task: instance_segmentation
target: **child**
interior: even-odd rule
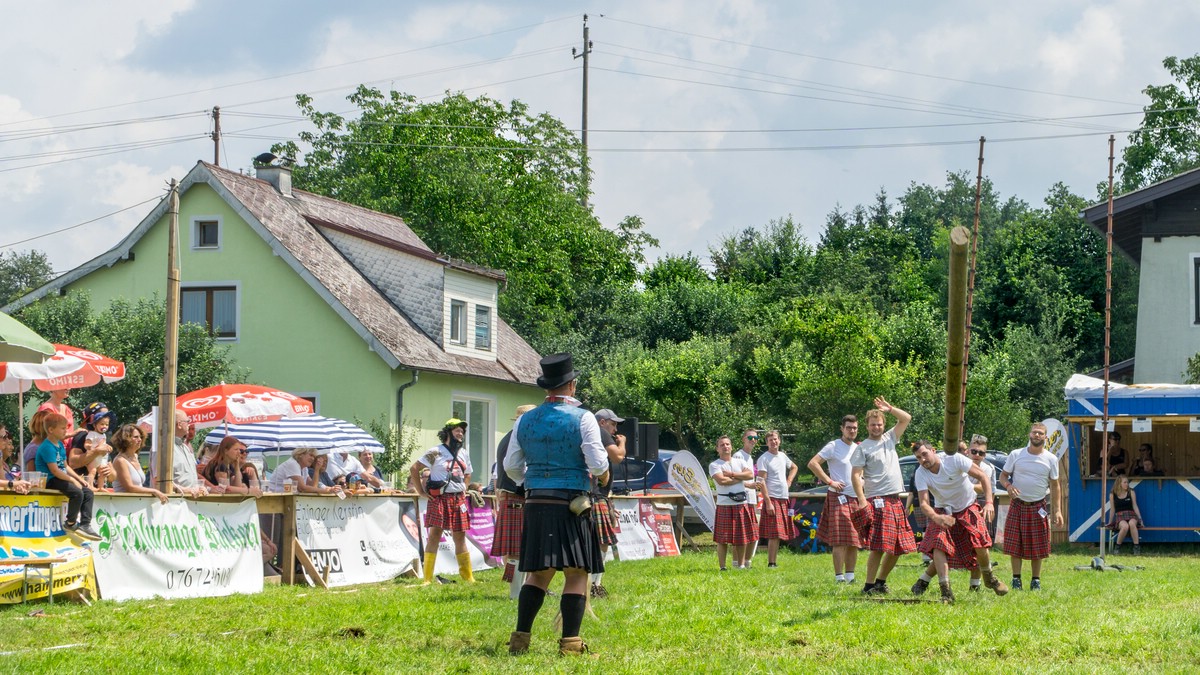
[[[68,511],[64,529],[84,539],[99,541],[100,537],[91,526],[93,491],[84,484],[84,477],[66,469],[66,452],[63,441],[68,431],[66,416],[56,413],[51,413],[45,417],[45,439],[38,447],[35,457],[35,469],[48,475],[47,487],[63,492],[68,498]]]

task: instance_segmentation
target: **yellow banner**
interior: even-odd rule
[[[20,603],[22,599],[22,588],[27,582],[26,599],[46,598],[52,592],[57,595],[85,588],[93,598],[97,597],[94,573],[90,549],[81,546],[68,536],[62,526],[63,511],[67,501],[64,495],[47,493],[27,495],[4,493],[0,495],[0,563],[11,562],[0,566],[0,604]],[[23,560],[43,560],[61,558],[66,560],[49,566],[10,564]],[[53,576],[53,590],[49,585]]]

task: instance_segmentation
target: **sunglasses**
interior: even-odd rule
[[[248,455],[248,448],[242,448],[238,450],[239,454],[246,455]]]
[[[974,450],[970,450],[970,454],[974,455],[975,456],[986,456],[987,451],[985,450],[976,450],[972,449]]]
[[[746,436],[746,439],[749,440],[754,441],[758,440],[759,437],[756,435],[749,435],[751,436]]]

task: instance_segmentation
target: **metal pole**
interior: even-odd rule
[[[168,252],[164,354],[164,371],[160,388],[158,426],[155,433],[158,440],[158,449],[155,465],[157,472],[156,488],[169,495],[173,490],[173,460],[177,363],[178,332],[180,316],[180,274],[177,255],[179,203],[178,183],[171,180],[168,234]]]
[[[584,191],[580,199],[583,206],[588,206],[587,192],[588,150],[588,100],[589,56],[592,50],[592,43],[589,38],[588,15],[583,14],[583,46],[581,52],[572,47],[573,58],[582,58],[582,95],[581,138],[582,149],[581,156],[581,168],[584,178]]]
[[[1109,159],[1106,241],[1106,284],[1105,307],[1103,413],[1102,421],[1103,427],[1102,442],[1100,523],[1104,524],[1104,512],[1107,499],[1107,489],[1109,422],[1110,353],[1112,277],[1113,217],[1113,176],[1115,136],[1109,135]],[[1101,529],[1100,536],[1100,557],[1104,558],[1106,550],[1106,537]]]
[[[985,137],[980,136],[979,147],[972,242],[967,290],[964,349],[962,379],[961,410],[959,433],[961,439],[965,434],[965,414],[967,398],[967,388],[972,320],[973,312],[973,293],[975,286],[976,270],[979,236],[981,204],[982,170],[984,159],[984,153]]]
[[[964,227],[958,225],[950,232],[948,313],[948,333],[944,431],[943,436],[943,451],[950,455],[957,454],[961,431],[963,410],[961,406],[965,366],[965,351],[967,276],[967,251],[971,233]]]

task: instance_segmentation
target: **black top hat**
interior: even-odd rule
[[[542,371],[542,376],[537,379],[537,386],[546,390],[556,389],[576,379],[579,375],[573,368],[573,361],[571,353],[558,353],[541,359],[540,364]]]

